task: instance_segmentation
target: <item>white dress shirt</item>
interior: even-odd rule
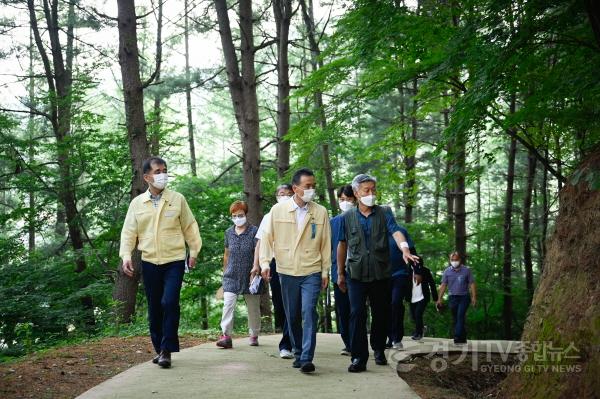
[[[292,198],[293,206],[293,208],[295,211],[297,226],[298,231],[300,231],[303,224],[303,222],[308,212],[308,203],[307,203],[302,207],[300,207],[297,203],[294,198]]]

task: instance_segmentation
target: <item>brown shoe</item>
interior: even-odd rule
[[[170,368],[171,366],[171,354],[169,351],[163,350],[159,356],[158,363],[159,366],[163,368]]]

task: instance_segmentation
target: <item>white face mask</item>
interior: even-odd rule
[[[302,201],[306,202],[306,203],[310,202],[314,199],[315,195],[315,190],[313,189],[304,189],[304,195],[301,197]]]
[[[460,266],[460,261],[451,261],[450,263],[452,267],[456,269],[457,268]]]
[[[341,200],[343,201],[339,201],[339,206],[343,213],[344,212],[345,212],[353,207],[355,205],[351,202],[349,201],[345,201]]]
[[[374,206],[376,201],[376,197],[373,195],[369,195],[367,196],[361,197],[360,200],[365,206],[370,207]]]
[[[163,173],[159,174],[153,175],[154,182],[150,184],[154,187],[159,190],[163,190],[168,184],[168,174],[166,173]]]
[[[287,201],[292,198],[292,196],[282,195],[276,197],[278,203],[286,202]]]
[[[247,218],[245,216],[239,217],[235,217],[235,215],[232,219],[233,223],[238,227],[244,226],[246,223],[247,222]]]

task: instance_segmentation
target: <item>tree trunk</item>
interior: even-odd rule
[[[596,146],[572,175],[581,177],[576,181],[567,179],[564,187],[559,194],[560,198],[556,229],[549,243],[545,259],[545,264],[523,333],[522,340],[551,346],[560,350],[558,360],[552,363],[579,365],[581,372],[553,373],[550,379],[547,372],[523,372],[510,374],[502,383],[499,397],[509,398],[516,397],[594,397],[598,391],[597,366],[600,362],[600,353],[597,349],[600,338],[600,331],[598,327],[600,287],[595,276],[600,268],[600,257],[596,256],[600,244],[600,193],[598,189],[600,168],[600,146]],[[600,7],[597,2],[587,0],[586,5],[598,45],[600,45]],[[540,366],[534,355],[539,355],[543,348],[529,353],[525,363]],[[543,362],[546,366],[554,358],[544,356]]]
[[[254,63],[254,57],[256,50],[254,43],[252,4],[251,0],[240,0],[238,4],[240,34],[241,38],[240,51],[241,71],[232,35],[226,0],[214,0],[228,80],[228,86],[242,144],[242,157],[244,188],[249,208],[248,215],[249,223],[258,224],[262,217],[262,201],[260,171],[259,119],[256,87],[256,77]],[[271,326],[271,307],[268,292],[261,296],[261,313],[264,326]]]
[[[190,74],[189,53],[189,0],[185,0],[184,32],[185,52],[185,64],[186,84],[185,89],[186,99],[187,121],[188,137],[190,157],[190,168],[192,176],[197,176],[194,130],[192,115],[191,90],[191,81]]]
[[[131,160],[132,176],[130,198],[134,198],[146,190],[146,185],[143,179],[142,165],[144,160],[149,158],[149,154],[143,100],[143,87],[140,75],[140,69],[134,0],[118,0],[119,62],[121,70],[128,142]],[[112,297],[121,304],[118,310],[119,320],[128,323],[135,312],[135,303],[140,275],[141,256],[138,251],[134,251],[132,258],[134,267],[134,278],[127,277],[119,266],[117,273]]]
[[[35,222],[36,218],[35,201],[35,193],[32,188],[28,193],[29,208],[28,213],[27,227],[28,231],[28,253],[31,256],[35,250]],[[33,33],[30,28],[29,59],[29,104],[33,107],[35,107],[35,80],[33,74],[33,60],[34,48]],[[30,112],[28,120],[28,133],[29,137],[28,150],[29,163],[33,163],[34,159],[34,143],[33,141],[35,126],[34,114]]]
[[[555,231],[549,241],[544,270],[539,281],[522,337],[524,341],[539,343],[547,348],[551,345],[558,357],[546,355],[543,361],[533,359],[534,354],[540,356],[542,349],[528,353],[528,358],[524,364],[534,366],[554,364],[564,365],[573,364],[582,368],[580,372],[551,373],[537,372],[511,373],[503,383],[500,397],[508,398],[519,397],[573,398],[594,397],[598,389],[598,371],[596,365],[600,363],[600,353],[597,349],[597,344],[600,340],[600,331],[598,327],[600,287],[595,277],[600,267],[600,258],[597,254],[600,243],[600,191],[590,186],[593,181],[597,186],[600,167],[600,147],[596,147],[578,167],[574,174],[583,173],[583,177],[575,181],[569,178],[560,194],[560,204]]]
[[[414,217],[413,213],[416,203],[417,196],[416,193],[416,153],[417,145],[418,121],[416,116],[418,105],[416,98],[418,90],[418,80],[416,77],[413,81],[413,88],[412,97],[413,95],[411,122],[411,136],[410,140],[407,140],[407,152],[404,159],[405,163],[406,184],[404,188],[405,198],[405,210],[404,221],[408,224],[412,223]]]
[[[434,223],[436,226],[439,222],[440,206],[440,198],[441,192],[440,194],[441,176],[441,163],[439,157],[435,156],[432,161],[435,175],[434,188],[433,209],[434,215]]]
[[[47,82],[50,101],[50,117],[57,147],[57,161],[59,169],[58,197],[63,209],[71,243],[75,253],[76,272],[81,272],[87,268],[83,250],[84,246],[77,206],[74,177],[72,176],[70,155],[71,147],[68,142],[71,133],[72,101],[71,97],[72,77],[72,52],[67,51],[67,61],[66,68],[63,55],[59,32],[58,0],[53,0],[50,4],[44,1],[43,8],[50,45],[51,61],[48,55],[39,30],[34,0],[27,0],[30,21],[35,43],[43,63]],[[73,8],[70,6],[68,24],[74,24]],[[67,32],[71,32],[71,38],[67,39],[72,43],[73,26],[67,26]],[[59,217],[56,223],[60,223]]]
[[[277,102],[277,173],[280,180],[289,168],[290,158],[290,142],[284,139],[289,130],[290,124],[290,116],[291,112],[288,98],[290,94],[289,71],[288,51],[289,43],[289,32],[292,15],[292,0],[273,0],[273,7],[276,25],[277,55],[278,53],[277,64],[278,87]]]
[[[447,218],[447,223],[452,224],[454,220],[454,195],[455,187],[454,180],[447,177],[452,173],[453,165],[453,149],[452,140],[446,144],[446,157],[445,174],[447,179],[445,193],[446,202]],[[449,110],[445,109],[443,112],[444,123],[444,127],[448,129],[449,123]]]
[[[480,137],[477,137],[476,142],[476,165],[477,169],[476,184],[476,208],[477,226],[478,231],[481,227],[482,213],[481,180],[481,172],[480,174],[481,166],[481,144]],[[481,239],[480,234],[477,234],[477,239],[476,244],[478,252],[481,251]]]
[[[241,0],[238,4],[239,10],[241,43],[240,48],[241,72],[233,41],[226,0],[213,0],[217,13],[219,29],[226,67],[229,89],[242,144],[244,190],[246,195],[249,207],[248,220],[254,224],[258,224],[262,216],[262,207],[260,173],[259,123],[254,62],[255,48],[253,42],[253,28],[252,5],[250,0]]]
[[[320,57],[320,50],[315,28],[313,8],[311,0],[306,5],[306,0],[300,0],[304,23],[306,28],[311,52],[311,56],[310,60],[313,73],[323,66]],[[337,202],[335,196],[335,189],[332,174],[333,172],[330,157],[330,150],[328,142],[324,142],[322,145],[323,171],[325,175],[327,192],[333,216],[338,213]],[[314,96],[314,101],[319,117],[318,123],[323,131],[327,129],[327,122],[324,110],[323,94],[320,90],[316,90]]]
[[[159,90],[154,95],[153,114],[152,129],[150,137],[150,154],[158,156],[160,153],[160,138],[162,127],[162,122],[161,107],[162,95]],[[161,77],[162,53],[162,36],[163,14],[163,4],[164,0],[159,0],[157,10],[157,27],[156,50],[156,68],[154,76],[155,81],[159,82]]]
[[[508,155],[507,183],[506,190],[504,217],[504,224],[503,247],[504,254],[503,259],[503,309],[502,313],[504,332],[504,339],[508,340],[512,339],[512,300],[511,283],[512,261],[512,219],[513,207],[514,185],[515,161],[517,144],[515,139],[511,137],[510,147]],[[514,94],[511,99],[511,113],[514,113],[515,101]]]
[[[532,300],[534,291],[533,270],[531,234],[531,209],[537,159],[533,153],[528,153],[528,159],[527,170],[526,189],[524,194],[523,207],[523,232],[524,236],[523,245],[523,252],[524,264],[526,275],[526,284],[528,295],[528,304]]]
[[[544,268],[547,250],[548,226],[549,222],[549,211],[548,188],[548,171],[545,167],[543,170],[541,191],[542,197],[542,207],[541,230],[541,248],[540,255],[541,259],[540,266],[542,272]],[[548,159],[548,150],[546,146],[545,155]]]
[[[455,155],[456,153],[455,164],[456,174],[454,200],[455,241],[455,248],[466,260],[467,254],[467,242],[466,219],[466,190],[465,177],[466,171],[465,167],[466,161],[466,134],[461,132],[456,138],[455,147]]]

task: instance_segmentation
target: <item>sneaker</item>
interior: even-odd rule
[[[403,345],[401,341],[399,342],[394,342],[392,346],[394,348],[392,349],[401,350],[403,349]]]
[[[249,339],[249,345],[252,346],[259,346],[258,339],[258,337],[256,336],[251,336]]]
[[[301,366],[300,371],[303,373],[310,373],[315,371],[315,367],[313,363],[312,362],[309,362],[305,363]]]
[[[230,336],[226,335],[222,335],[218,341],[216,343],[217,346],[222,348],[225,349],[231,349],[232,347],[232,340]]]
[[[343,348],[340,353],[340,355],[345,356],[351,356],[351,351],[347,348]]]
[[[413,334],[415,335],[411,336],[411,339],[417,341],[421,340],[423,337],[424,336],[417,334]]]
[[[301,368],[302,365],[299,359],[298,359],[294,360],[294,361],[292,365],[293,368]]]
[[[289,350],[285,349],[281,349],[279,354],[281,359],[292,359],[294,358],[294,354]]]
[[[160,354],[158,354],[152,359],[152,363],[154,364],[158,364],[160,356]]]

